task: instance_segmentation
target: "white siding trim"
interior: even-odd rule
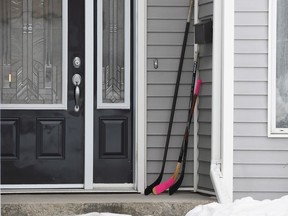
[[[143,194],[146,186],[146,150],[147,152],[146,145],[147,147],[146,141],[147,133],[146,128],[147,128],[146,124],[147,119],[146,115],[147,109],[147,97],[146,92],[147,80],[146,76],[147,76],[147,35],[147,0],[137,0],[135,5],[136,9],[134,14],[135,18],[135,27],[134,34],[135,42],[134,49],[135,53],[134,58],[135,65],[134,90],[135,95],[134,100],[135,111],[134,118],[135,125],[134,129],[135,139],[135,159],[134,157],[135,165],[135,176],[136,190]]]
[[[212,90],[213,94],[212,99],[212,133],[211,156],[211,167],[210,174],[215,191],[219,202],[222,203],[232,202],[233,198],[233,125],[234,105],[233,101],[234,93],[234,1],[228,0],[214,0],[214,11],[213,20],[214,24],[213,31],[213,45]]]
[[[84,189],[93,189],[93,161],[94,161],[93,157],[94,135],[93,137],[94,131],[94,0],[86,0],[85,3],[85,126],[84,124],[85,132],[85,150],[84,154],[85,158],[84,161]]]

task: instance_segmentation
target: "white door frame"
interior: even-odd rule
[[[93,185],[93,148],[94,142],[93,138],[94,130],[94,48],[94,0],[86,0],[85,3],[85,138],[84,181],[84,189],[90,190],[95,189],[95,190],[116,191],[120,189],[133,190],[139,192],[144,193],[146,177],[146,94],[146,26],[147,0],[136,0],[134,7],[134,44],[134,66],[133,71],[135,71],[134,78],[134,113],[133,117],[134,125],[133,131],[134,135],[134,184],[101,184]]]

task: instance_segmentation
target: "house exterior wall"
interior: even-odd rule
[[[189,1],[185,0],[148,0],[147,9],[147,104],[147,185],[151,184],[158,176],[161,169],[163,155],[170,115],[176,79],[184,33],[188,10]],[[187,43],[186,51],[178,97],[167,159],[163,180],[168,179],[173,174],[179,154],[186,123],[190,91],[190,85],[192,78],[193,52],[193,26],[191,23],[190,31]],[[182,186],[193,187],[193,122],[191,128],[187,158],[186,174]],[[156,70],[152,64],[154,59],[158,59],[159,66]]]
[[[188,10],[189,0],[148,0],[147,11],[147,118],[147,185],[151,184],[157,177],[161,167],[172,102],[184,33]],[[203,81],[199,96],[200,100],[199,107],[199,128],[198,132],[199,138],[198,148],[199,152],[199,170],[198,168],[199,179],[198,188],[206,190],[213,190],[209,174],[211,153],[211,112],[212,60],[212,45],[200,45],[200,77]],[[192,74],[194,43],[194,21],[192,18],[188,40],[181,81],[179,91],[170,144],[165,171],[163,179],[168,179],[174,171],[177,161],[187,120]],[[193,136],[194,130],[192,122],[189,140],[188,158],[185,177],[182,186],[187,187],[193,187],[193,168],[194,164],[193,151]],[[213,0],[199,0],[199,17],[200,21],[212,18],[213,10]],[[158,60],[159,67],[156,70],[153,65],[154,58]]]
[[[268,138],[267,134],[268,98],[268,32],[269,0],[256,0],[252,1],[246,0],[235,0],[235,56],[234,110],[234,200],[246,196],[251,196],[256,199],[274,198],[278,198],[288,193],[288,165],[288,138]]]

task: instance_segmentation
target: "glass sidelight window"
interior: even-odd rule
[[[279,137],[288,136],[288,61],[287,63],[288,55],[288,31],[287,14],[288,2],[285,0],[270,0],[270,11],[269,34],[269,74],[270,72],[269,81],[269,89],[270,87],[269,96],[269,127],[268,132],[270,136],[275,136]]]
[[[1,107],[7,109],[67,109],[67,60],[67,0],[0,0],[0,7],[0,93]]]
[[[131,45],[130,36],[130,0],[101,0],[97,2],[97,60],[98,58],[97,67],[97,109],[130,109],[130,43]]]

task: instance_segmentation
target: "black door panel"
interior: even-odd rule
[[[79,184],[83,183],[84,175],[84,96],[84,47],[84,0],[68,0],[68,75],[67,80],[68,86],[68,99],[67,110],[15,110],[1,109],[1,124],[2,128],[1,135],[1,184]],[[71,81],[72,77],[76,72],[82,76],[82,81],[80,86],[80,111],[75,113],[74,109],[75,102],[74,97],[74,86]],[[77,69],[73,67],[72,61],[75,56],[79,56],[82,61],[81,67]]]

